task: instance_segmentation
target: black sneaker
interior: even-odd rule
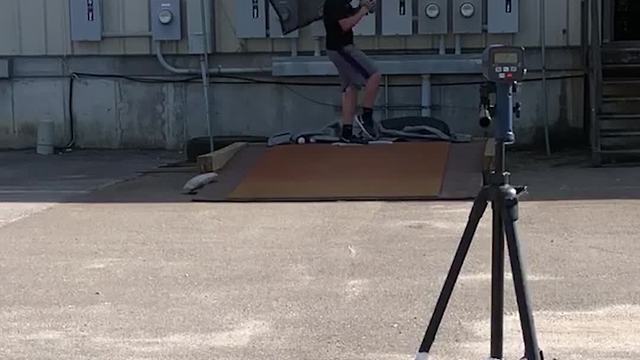
[[[349,144],[368,144],[369,139],[368,138],[364,138],[361,136],[359,136],[354,135],[350,137],[340,136],[339,141],[340,143]]]
[[[361,145],[368,144],[368,143],[370,139],[359,135],[344,136],[344,134],[339,137],[339,143],[348,144],[356,144]]]
[[[344,143],[351,143],[353,139],[353,136],[347,136],[341,135],[339,138],[339,142]]]
[[[362,116],[358,115],[356,118],[355,123],[356,126],[364,136],[362,137],[370,139],[376,140],[380,137],[376,126],[375,125],[373,120],[364,120]]]

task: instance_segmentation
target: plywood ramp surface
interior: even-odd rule
[[[443,142],[434,143],[405,143],[357,146],[338,146],[326,144],[281,146],[268,149],[247,173],[243,180],[228,196],[230,201],[252,200],[357,199],[424,199],[437,198],[441,192],[451,144]]]

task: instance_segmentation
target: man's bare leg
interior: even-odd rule
[[[379,135],[373,120],[373,110],[377,97],[381,80],[381,73],[375,73],[368,79],[365,87],[363,103],[362,120],[362,124],[369,135],[375,138],[377,138]]]
[[[369,78],[366,85],[364,93],[363,108],[367,109],[371,109],[374,107],[377,96],[379,91],[379,87],[381,82],[381,73],[376,73]]]

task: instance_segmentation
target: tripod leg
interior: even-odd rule
[[[439,297],[432,317],[427,329],[416,358],[418,360],[422,360],[426,359],[435,339],[436,334],[453,291],[456,282],[471,244],[479,223],[487,207],[488,196],[487,190],[483,189],[474,202],[467,225],[457,250],[452,264]]]
[[[491,325],[491,359],[503,359],[503,325],[504,303],[504,230],[502,211],[502,199],[498,202],[494,201],[492,204],[493,216],[492,273],[492,292]]]
[[[539,349],[529,293],[525,278],[526,278],[522,255],[516,230],[515,223],[518,219],[518,200],[515,198],[510,198],[505,201],[503,210],[504,222],[510,259],[512,270],[518,308],[525,347],[526,360],[542,360],[542,354]]]

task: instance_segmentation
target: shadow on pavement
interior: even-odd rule
[[[184,163],[185,156],[177,152],[155,151],[77,151],[60,155],[40,156],[31,151],[0,152],[0,203],[133,203],[160,203],[191,202],[193,197],[181,194],[182,188],[187,181],[198,173],[194,165]],[[628,166],[593,168],[589,161],[588,154],[576,152],[558,154],[550,158],[538,154],[523,152],[515,152],[508,155],[513,184],[529,186],[529,193],[523,197],[523,201],[532,201],[640,199],[640,166]]]
[[[640,165],[636,164],[602,167],[597,168],[592,166],[589,155],[583,152],[567,152],[547,157],[543,155],[524,152],[517,152],[509,155],[509,168],[513,175],[512,184],[527,185],[529,190],[522,200],[526,201],[610,200],[621,199],[619,200],[640,199]]]

